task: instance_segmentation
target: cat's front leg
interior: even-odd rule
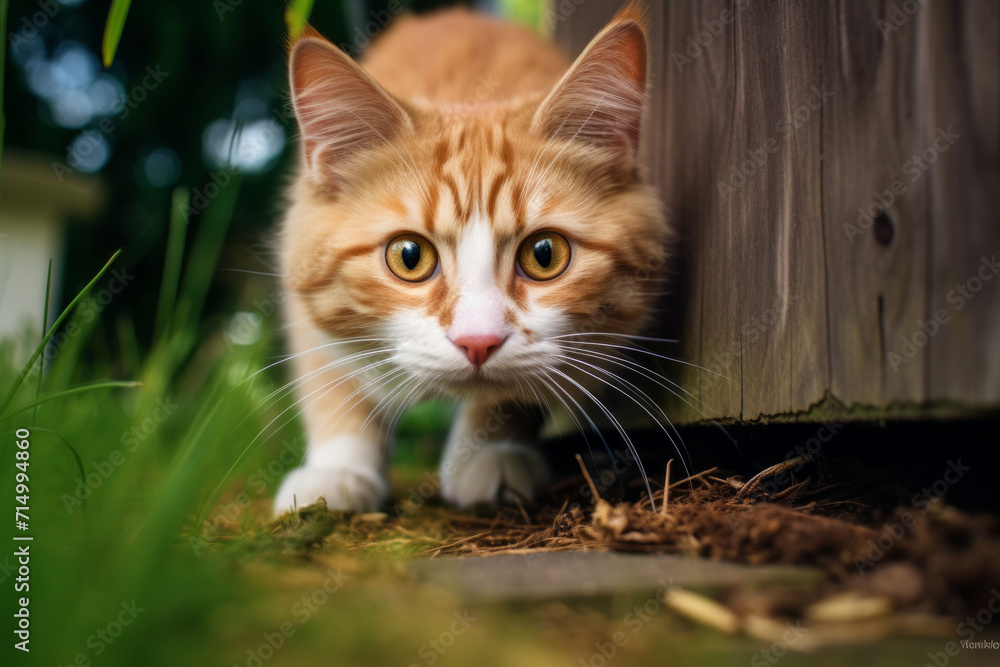
[[[549,474],[547,464],[536,446],[542,416],[533,412],[526,414],[521,409],[508,406],[493,407],[473,404],[464,407],[451,432],[440,466],[442,495],[448,501],[461,506],[467,506],[478,502],[513,501],[516,497],[531,498],[549,482]]]
[[[388,487],[382,467],[371,459],[370,453],[380,451],[379,444],[352,434],[342,434],[322,442],[310,443],[303,466],[294,470],[284,479],[276,496],[274,506],[276,515],[311,504],[322,498],[331,509],[359,512],[373,511],[386,500]]]
[[[275,497],[274,510],[276,515],[312,504],[322,497],[331,509],[359,512],[373,511],[385,501],[388,495],[385,444],[380,437],[382,422],[374,413],[377,403],[369,395],[364,377],[357,374],[353,364],[346,364],[337,357],[338,344],[328,344],[307,324],[300,322],[290,326],[291,349],[295,354],[291,361],[298,381],[298,392],[308,438],[308,448],[303,465],[286,476]],[[293,301],[291,312],[293,317],[297,312]]]

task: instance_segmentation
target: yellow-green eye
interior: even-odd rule
[[[438,263],[438,257],[436,251],[429,241],[422,237],[412,234],[402,234],[392,239],[386,247],[386,262],[391,271],[400,278],[409,282],[418,282],[426,280],[433,275]]]
[[[523,241],[518,251],[518,266],[525,275],[533,280],[542,281],[554,279],[565,271],[569,263],[571,255],[570,244],[562,235],[552,231],[543,231],[534,234]]]

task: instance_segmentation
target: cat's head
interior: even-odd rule
[[[536,95],[477,105],[442,107],[390,95],[344,53],[320,37],[307,37],[294,44],[289,64],[293,101],[301,129],[301,167],[292,191],[282,239],[285,285],[298,295],[314,325],[334,339],[358,339],[392,350],[393,361],[427,386],[447,393],[490,400],[526,399],[545,386],[538,376],[556,377],[552,369],[578,376],[581,367],[569,365],[567,346],[589,332],[635,334],[648,319],[668,232],[654,191],[640,180],[637,157],[647,84],[647,35],[641,15],[633,9],[617,16],[594,40],[555,86]]]

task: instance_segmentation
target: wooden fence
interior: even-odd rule
[[[1000,4],[993,0],[899,0],[892,2],[793,0],[677,0],[652,3],[652,101],[644,137],[650,173],[684,238],[678,250],[672,307],[681,357],[726,377],[682,367],[676,378],[704,403],[667,400],[678,421],[836,418],[967,414],[1000,406],[1000,184]],[[556,39],[576,55],[622,3],[610,0],[552,0]]]

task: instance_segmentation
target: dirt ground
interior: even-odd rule
[[[1000,601],[1000,523],[994,517],[969,515],[931,496],[900,506],[884,481],[867,473],[857,465],[806,456],[771,467],[748,481],[712,468],[687,478],[652,483],[654,510],[645,491],[634,494],[638,501],[615,500],[607,489],[603,495],[586,472],[558,483],[534,503],[519,502],[512,506],[483,506],[467,512],[444,507],[437,497],[408,493],[405,484],[397,483],[396,497],[401,499],[390,512],[355,515],[332,512],[319,502],[266,525],[238,526],[215,538],[219,546],[235,539],[257,552],[294,560],[331,554],[402,554],[406,562],[568,552],[674,554],[716,563],[736,563],[751,566],[797,566],[815,574],[811,577],[788,577],[777,585],[760,586],[719,578],[718,584],[669,596],[669,605],[681,616],[718,631],[748,635],[766,641],[783,636],[791,622],[808,624],[810,633],[799,649],[908,636],[960,640],[969,620],[987,625]],[[644,480],[632,480],[621,487],[628,493],[644,487]],[[778,475],[787,475],[787,484],[769,484]],[[490,565],[475,576],[489,578]]]

